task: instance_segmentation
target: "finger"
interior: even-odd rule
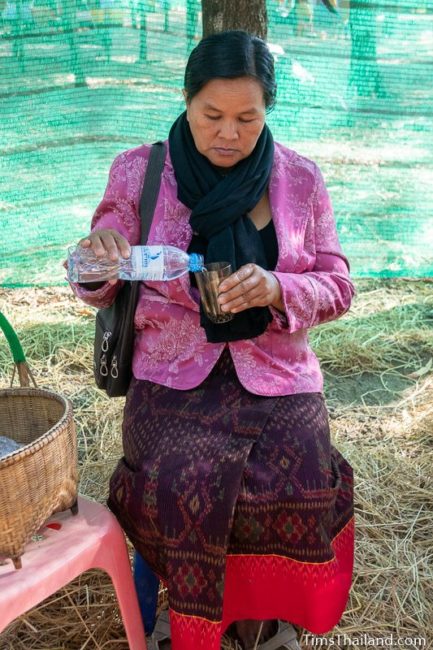
[[[260,272],[253,272],[253,274],[249,276],[244,280],[239,283],[230,290],[219,294],[218,301],[220,305],[227,304],[240,297],[244,296],[257,289],[262,293],[265,289],[265,279]]]
[[[117,249],[123,257],[130,257],[131,253],[131,247],[128,241],[125,237],[115,230],[109,230],[108,232],[116,243]]]
[[[225,312],[233,312],[237,310],[247,309],[254,306],[258,306],[262,304],[265,297],[263,290],[260,286],[256,286],[250,291],[237,297],[222,305],[221,306],[221,310]]]
[[[102,237],[104,245],[107,251],[109,256],[113,261],[117,261],[120,253],[123,258],[129,258],[131,253],[129,242],[121,235],[115,231],[107,231]]]
[[[94,253],[97,257],[103,257],[107,254],[103,243],[101,238],[102,230],[101,233],[97,232],[91,234],[87,239],[90,243],[92,249]]]
[[[107,254],[112,261],[118,261],[119,257],[119,250],[116,239],[111,232],[104,232],[101,236],[102,243],[104,247]]]
[[[219,296],[218,300],[219,304],[223,306],[230,305],[237,305],[246,302],[250,301],[259,295],[262,291],[261,285],[256,283],[248,286],[248,288],[244,287],[243,284],[237,287],[226,293]]]
[[[123,258],[129,258],[131,254],[131,248],[129,243],[123,236],[116,232],[112,233],[114,239],[115,239],[117,246],[117,247],[121,254]]]
[[[252,264],[248,264],[241,267],[227,278],[222,281],[219,287],[219,292],[225,292],[229,291],[233,288],[238,285],[252,275],[256,269],[256,265]]]
[[[80,239],[79,246],[86,248],[90,247],[92,243],[90,237],[89,239],[88,237],[81,240]]]
[[[251,300],[245,302],[238,306],[236,306],[231,309],[231,313],[237,313],[249,308],[268,306],[269,302],[266,295],[262,294],[256,296]]]

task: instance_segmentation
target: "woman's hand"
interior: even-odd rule
[[[78,242],[78,245],[84,248],[91,248],[97,257],[102,258],[107,256],[114,262],[118,260],[119,254],[126,259],[130,256],[131,252],[129,242],[119,233],[112,229],[96,230]],[[117,283],[117,278],[108,279],[108,282],[113,285]]]
[[[249,308],[263,306],[272,306],[282,311],[284,311],[280,285],[277,279],[273,274],[257,265],[251,263],[243,266],[227,278],[220,284],[219,289],[220,293],[218,301],[221,306],[222,311],[226,312],[237,313]]]
[[[91,234],[79,241],[78,245],[82,246],[84,248],[91,248],[96,256],[101,258],[108,255],[111,260],[116,261],[118,260],[119,254],[126,258],[130,257],[130,246],[128,241],[119,233],[112,229],[103,229],[92,232]]]

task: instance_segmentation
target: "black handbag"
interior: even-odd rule
[[[124,284],[118,292],[114,302],[110,307],[98,310],[96,317],[94,347],[94,375],[97,386],[106,392],[109,397],[114,397],[126,395],[132,376],[132,360],[134,344],[134,318],[139,292],[139,282],[124,281]],[[164,142],[156,142],[152,146],[140,200],[141,234],[141,245],[146,244],[152,221],[160,186],[161,176],[166,154]]]

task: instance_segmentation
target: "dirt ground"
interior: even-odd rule
[[[433,583],[431,551],[433,497],[431,468],[433,461],[433,280],[357,280],[357,293],[349,313],[336,321],[310,330],[311,343],[321,362],[333,442],[353,466],[355,479],[356,549],[353,585],[345,613],[337,627],[324,636],[345,648],[359,641],[361,633],[376,641],[392,633],[395,638],[424,638],[428,648],[433,642]],[[15,326],[39,385],[51,388],[68,396],[73,402],[78,436],[81,493],[104,502],[109,477],[121,452],[120,427],[123,399],[109,400],[96,389],[91,372],[94,311],[76,300],[65,286],[61,288],[0,290],[0,308]],[[80,650],[85,648],[126,649],[127,645],[111,583],[103,574],[91,571],[15,622],[0,637],[0,650]],[[9,351],[4,339],[0,339],[0,384],[7,386],[12,368]],[[304,635],[301,643],[304,649],[312,647],[312,641]],[[62,639],[58,638],[58,625],[62,626]],[[350,640],[342,641],[344,633]],[[167,597],[162,591],[161,602]]]

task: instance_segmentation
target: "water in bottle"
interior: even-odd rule
[[[203,256],[195,253],[189,254],[173,246],[135,246],[131,247],[131,254],[129,258],[123,258],[120,254],[117,261],[111,260],[107,255],[101,258],[96,256],[91,248],[84,248],[79,246],[68,250],[68,277],[71,282],[86,283],[100,282],[115,278],[134,281],[163,281],[175,279],[190,271],[195,272],[202,270],[204,261]]]

